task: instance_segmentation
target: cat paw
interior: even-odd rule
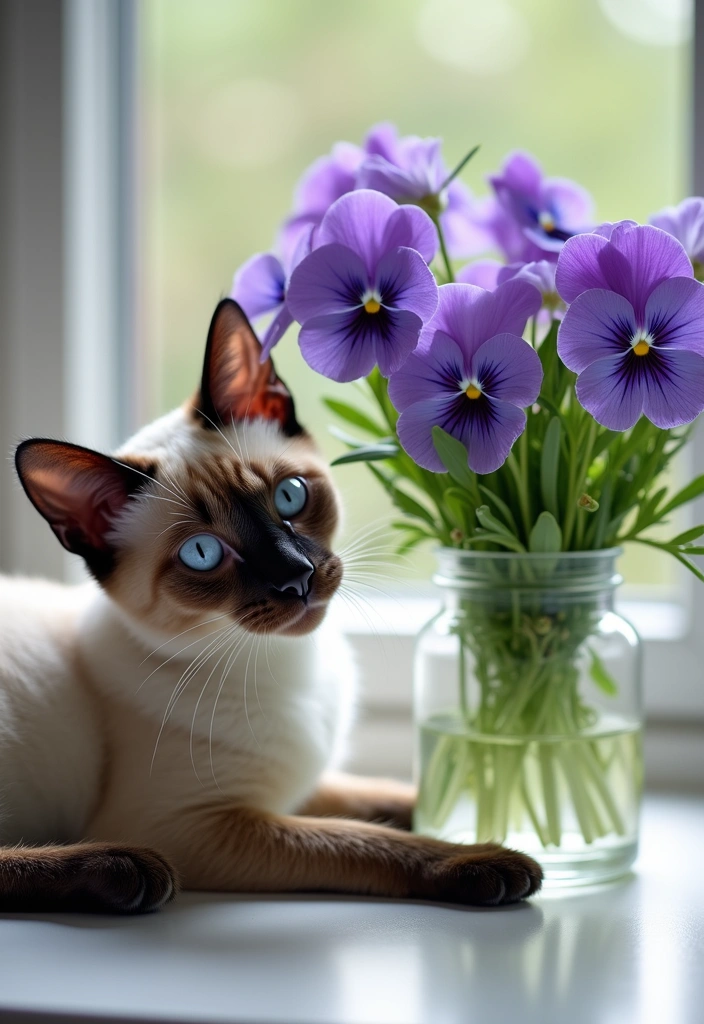
[[[145,913],[157,910],[167,903],[175,896],[178,886],[174,871],[162,855],[149,849],[96,844],[95,848],[87,847],[80,856],[72,883],[72,903],[79,909],[97,912],[129,914]]]
[[[485,844],[468,848],[460,853],[461,848],[455,847],[456,853],[436,862],[429,871],[429,879],[433,892],[432,899],[474,906],[495,906],[516,903],[536,893],[542,885],[543,873],[540,865],[527,855],[493,844]]]

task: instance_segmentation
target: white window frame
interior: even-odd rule
[[[138,209],[139,193],[136,182],[138,10],[137,0],[0,0],[0,152],[9,156],[0,160],[0,226],[4,241],[0,255],[0,442],[6,452],[23,436],[38,435],[61,437],[108,450],[143,420],[147,347],[140,333]],[[675,778],[667,763],[679,761],[681,779],[704,778],[701,736],[704,729],[704,586],[694,585],[686,608],[676,603],[631,600],[625,610],[645,638],[645,707],[653,729],[668,737],[655,775],[662,780]],[[427,596],[380,599],[370,594],[372,623],[348,613],[343,623],[358,653],[365,684],[366,728],[377,733],[377,761],[381,743],[393,745],[392,732],[406,736],[409,724],[413,643],[417,630],[438,602],[428,591]],[[14,481],[9,463],[0,476],[0,567],[6,571],[75,578],[61,551]],[[692,183],[695,194],[704,194],[704,0],[695,3],[692,133]],[[691,445],[692,472],[704,473],[704,430],[699,428]],[[704,518],[704,501],[693,510],[697,522]]]

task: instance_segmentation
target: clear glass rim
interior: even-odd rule
[[[618,547],[581,551],[555,552],[475,552],[457,548],[441,547],[436,549],[437,567],[432,580],[439,588],[452,590],[555,591],[585,594],[612,590],[622,582],[622,577],[616,572],[615,561],[624,549]]]
[[[538,552],[523,552],[503,551],[499,552],[483,551],[475,551],[445,546],[435,548],[435,555],[439,558],[446,554],[453,557],[462,557],[474,559],[478,561],[537,561],[544,559],[565,561],[581,559],[585,560],[610,557],[608,558],[615,559],[623,553],[623,547],[616,547],[578,551]]]

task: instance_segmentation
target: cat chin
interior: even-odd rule
[[[260,635],[264,634],[294,637],[308,634],[315,630],[322,622],[327,611],[328,601],[316,601],[308,604],[301,603],[295,608],[286,609],[286,614],[279,609],[272,609],[272,614],[251,619],[240,621],[240,625],[249,633]]]

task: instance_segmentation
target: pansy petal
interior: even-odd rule
[[[397,158],[398,150],[398,135],[396,127],[390,122],[381,122],[372,127],[365,138],[363,145],[364,151],[368,154],[380,155],[390,162],[394,162]]]
[[[369,285],[365,267],[360,257],[344,245],[330,244],[316,249],[301,261],[292,273],[287,294],[287,303],[292,315],[301,324],[314,317],[345,311],[360,307],[362,298]]]
[[[293,317],[285,303],[268,326],[261,339],[262,349],[260,357],[260,362],[265,362],[274,346],[279,342],[293,322]]]
[[[528,317],[536,314],[542,302],[540,292],[526,281],[512,280],[501,285],[493,292],[465,284],[449,284],[440,287],[438,308],[433,318],[423,331],[420,344],[423,349],[427,348],[435,330],[442,330],[459,343],[468,361],[480,345],[489,338],[500,333],[522,334]]]
[[[373,343],[374,347],[375,361],[382,375],[386,377],[400,369],[417,345],[422,322],[419,316],[407,309],[387,310],[383,329],[375,333]]]
[[[566,302],[571,303],[582,293],[590,289],[609,289],[609,284],[601,267],[599,257],[609,242],[601,235],[586,233],[574,236],[566,241],[559,255],[556,272],[556,288],[561,298]]]
[[[447,187],[447,205],[440,218],[449,255],[453,258],[462,259],[483,252],[492,247],[491,241],[487,244],[486,230],[478,226],[476,219],[477,202],[470,191],[464,183],[456,179]]]
[[[358,188],[379,191],[395,200],[419,199],[428,192],[423,184],[414,180],[406,170],[393,164],[381,156],[373,155],[364,158],[357,175]]]
[[[643,407],[643,395],[641,374],[629,372],[632,360],[646,357],[631,356],[627,353],[599,359],[589,365],[578,377],[575,388],[577,397],[580,403],[602,425],[617,431],[623,431],[631,428],[640,417]]]
[[[647,301],[653,290],[663,281],[673,277],[691,278],[693,274],[691,263],[680,242],[665,232],[650,225],[617,225],[612,232],[610,243],[599,256],[600,264],[609,287],[629,299],[634,308],[637,319],[642,322]]]
[[[652,352],[640,360],[652,365],[646,368],[650,370],[643,382],[643,413],[659,428],[668,429],[684,425],[693,421],[704,410],[704,357],[696,352],[669,350],[657,354],[657,361],[653,358],[656,354]]]
[[[402,411],[412,404],[425,400],[444,396],[448,397],[457,396],[460,392],[460,384],[469,374],[469,368],[458,345],[444,332],[436,331],[427,351],[412,353],[401,368],[390,377],[388,389],[389,397],[397,410]]]
[[[446,469],[435,449],[432,437],[432,428],[437,425],[462,440],[461,434],[466,433],[463,412],[463,406],[469,402],[461,393],[455,396],[437,397],[414,403],[402,412],[397,422],[397,435],[403,448],[420,467],[436,472],[443,473]]]
[[[462,267],[456,274],[456,282],[474,285],[492,291],[497,287],[500,275],[505,268],[503,264],[496,260],[489,259],[475,261]]]
[[[468,464],[473,471],[482,475],[494,472],[505,462],[514,443],[524,430],[526,423],[526,413],[509,402],[487,399],[466,400],[468,404],[474,407],[467,421],[466,430],[462,439],[468,449]]]
[[[653,336],[656,346],[660,348],[689,350],[704,355],[704,285],[691,278],[672,278],[661,283],[651,294],[646,305],[645,316],[646,329]]]
[[[361,257],[367,269],[368,275],[372,276],[378,260],[384,251],[383,241],[388,220],[397,209],[397,205],[393,200],[379,192],[366,189],[360,189],[341,197],[327,211],[320,226],[317,241],[318,246],[337,243],[346,246]]]
[[[375,364],[375,344],[379,329],[373,326],[372,317],[360,317],[359,313],[342,312],[315,317],[306,321],[299,333],[299,344],[303,357],[310,367],[330,379],[340,382],[346,382],[359,379],[370,373]]]
[[[593,215],[593,204],[592,197],[583,187],[568,179],[554,177],[546,179],[543,185],[542,196],[544,205],[553,215],[559,226],[567,231],[583,231],[591,222]]]
[[[382,304],[387,308],[409,310],[414,313],[424,322],[430,320],[438,305],[438,288],[432,273],[418,252],[410,248],[398,248],[382,257],[378,265],[375,286],[381,298]]]
[[[334,146],[330,155],[320,157],[305,171],[297,185],[294,194],[294,209],[297,214],[306,213],[317,213],[321,216],[334,201],[355,187],[355,175],[364,154],[360,147],[348,142],[342,141]]]
[[[667,207],[650,218],[650,223],[674,236],[681,242],[690,259],[700,262],[704,261],[704,197],[689,197],[677,206]]]
[[[250,319],[254,319],[279,307],[283,301],[284,295],[285,274],[281,262],[271,253],[256,254],[239,268],[235,274],[230,295],[244,310]]]
[[[426,263],[430,263],[436,254],[439,245],[437,230],[428,214],[418,207],[411,205],[398,206],[387,221],[382,242],[382,251],[386,252],[397,247],[407,247],[415,250],[422,256]]]
[[[570,305],[559,328],[557,346],[558,354],[568,368],[578,373],[597,360],[628,351],[637,329],[633,308],[627,299],[617,293],[603,289],[592,289],[583,293]]]
[[[479,381],[482,390],[487,396],[522,407],[527,407],[535,402],[539,394],[543,376],[542,364],[537,353],[528,343],[518,336],[510,334],[500,334],[488,340],[479,347],[472,360],[471,375]]]

